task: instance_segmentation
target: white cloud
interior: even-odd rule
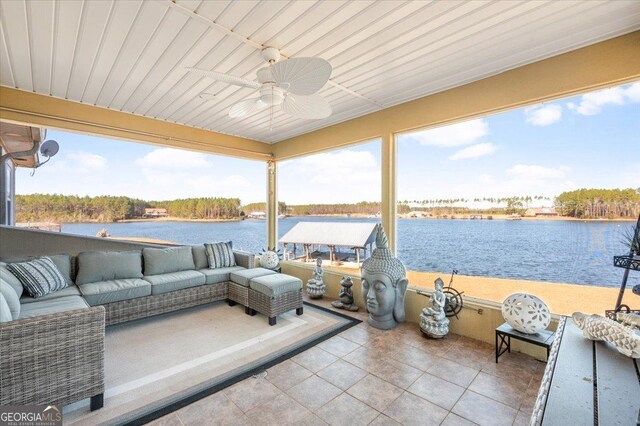
[[[550,104],[548,105],[544,105],[527,108],[524,111],[526,118],[526,122],[536,126],[547,126],[552,124],[561,120],[562,116],[562,108],[560,105]]]
[[[567,103],[567,107],[579,114],[589,116],[599,114],[606,105],[622,105],[630,103],[640,102],[640,83],[635,83],[625,87],[621,86],[585,94],[581,98],[578,104],[571,102]]]
[[[489,133],[489,127],[487,122],[482,119],[477,119],[446,126],[428,130],[410,135],[417,140],[423,145],[429,146],[452,147],[468,145],[472,144]]]
[[[472,145],[462,149],[453,154],[449,159],[454,160],[477,158],[493,154],[497,148],[494,144],[490,143],[479,143],[481,144]]]
[[[517,164],[507,170],[507,174],[513,177],[521,179],[553,179],[564,178],[566,174],[570,169],[564,166],[556,168],[547,167],[538,165],[533,165]]]
[[[206,154],[170,148],[160,148],[150,152],[143,157],[135,161],[135,164],[146,169],[159,169],[163,170],[172,169],[186,169],[190,170],[195,169],[200,169],[212,167],[212,162],[208,159]]]
[[[89,174],[105,170],[108,162],[106,158],[100,155],[82,151],[69,151],[64,153],[61,158],[55,157],[52,158],[51,163],[44,167],[43,170],[47,173],[60,173],[83,174]]]

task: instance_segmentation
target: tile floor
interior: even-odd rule
[[[495,365],[493,345],[452,334],[441,340],[424,339],[415,323],[406,323],[391,331],[381,331],[367,326],[365,312],[351,314],[364,322],[304,352],[269,369],[266,375],[247,379],[155,421],[154,425],[374,425],[503,425],[528,425],[545,364],[525,355],[516,353],[503,355]],[[319,304],[328,305],[323,299]]]

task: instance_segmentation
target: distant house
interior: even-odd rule
[[[144,217],[149,218],[166,217],[170,216],[169,215],[166,208],[145,208],[144,215]]]
[[[247,216],[247,218],[254,219],[260,219],[265,220],[266,218],[266,214],[265,212],[255,211],[254,212],[250,212]]]
[[[528,217],[547,216],[558,216],[558,215],[557,211],[553,208],[549,207],[544,207],[540,208],[533,208],[527,209],[524,215],[524,216]]]

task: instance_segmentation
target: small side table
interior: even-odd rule
[[[547,352],[547,359],[548,359],[550,348],[553,342],[555,333],[549,330],[545,330],[541,331],[536,334],[526,334],[518,331],[505,322],[495,329],[495,355],[496,363],[498,363],[498,358],[506,352],[511,352],[511,338],[527,342],[538,346],[545,347]]]

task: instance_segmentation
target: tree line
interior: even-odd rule
[[[640,188],[635,190],[630,189],[580,189],[572,191],[564,192],[557,196],[555,200],[555,206],[560,215],[581,218],[613,218],[636,217],[640,214]]]

